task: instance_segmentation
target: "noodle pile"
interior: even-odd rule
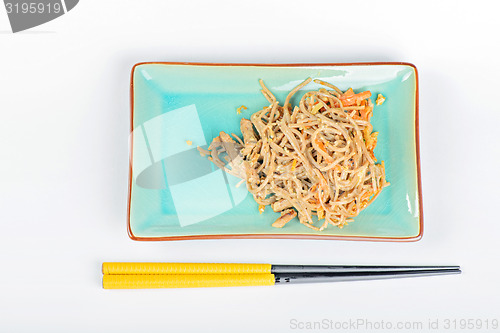
[[[270,205],[275,212],[281,212],[281,216],[272,225],[276,227],[282,227],[296,216],[301,223],[315,231],[322,231],[330,224],[341,228],[354,218],[377,197],[384,186],[389,184],[385,179],[384,163],[377,164],[373,151],[377,143],[377,133],[372,132],[373,128],[370,121],[374,109],[370,99],[371,93],[367,91],[355,94],[352,89],[343,92],[331,84],[318,80],[313,81],[327,87],[307,92],[293,109],[290,103],[292,95],[312,81],[311,77],[290,91],[282,107],[260,79],[261,92],[271,104],[252,115],[250,120],[241,119],[242,142],[235,134],[236,141],[223,131],[214,140],[207,151],[199,150],[210,155],[209,159],[227,172],[246,180],[246,185],[262,212],[266,205]],[[227,164],[219,158],[225,152]],[[317,222],[313,221],[313,216],[317,216]]]

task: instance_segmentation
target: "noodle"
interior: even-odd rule
[[[297,215],[299,222],[316,231],[323,231],[329,224],[342,228],[371,203],[389,183],[385,179],[385,168],[383,162],[377,165],[374,153],[378,133],[373,133],[370,121],[373,111],[373,105],[370,99],[371,93],[367,91],[355,94],[352,89],[343,92],[333,85],[319,80],[313,81],[330,89],[321,88],[317,91],[308,91],[301,99],[298,106],[292,108],[290,101],[295,93],[313,80],[310,77],[292,90],[286,98],[284,105],[280,106],[276,98],[260,79],[261,91],[270,105],[253,114],[250,119],[241,119],[241,127],[243,141],[236,136],[237,142],[224,132],[214,139],[209,148],[211,160],[225,171],[243,178],[246,182],[247,188],[259,205],[270,205],[275,212],[281,212],[281,216],[272,225],[276,227],[282,227]],[[230,158],[230,169],[218,158],[221,153],[227,153]],[[317,216],[319,227],[312,219],[313,215]],[[235,159],[235,150],[239,153]]]

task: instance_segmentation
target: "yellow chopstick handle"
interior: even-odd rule
[[[244,264],[238,263],[234,264],[216,263],[137,263],[115,262],[105,262],[102,266],[102,270],[103,274],[189,274],[258,274],[271,273],[271,264]]]
[[[111,275],[107,274],[103,276],[103,289],[142,289],[165,288],[190,288],[213,287],[257,286],[263,286],[274,285],[275,279],[273,274],[183,274],[161,275]]]

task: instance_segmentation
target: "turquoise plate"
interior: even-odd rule
[[[131,81],[131,156],[128,213],[128,229],[130,237],[135,240],[165,240],[227,238],[297,238],[408,241],[420,240],[423,231],[418,148],[418,84],[416,67],[405,63],[323,64],[272,65],[157,63],[139,63],[133,67]],[[260,91],[260,78],[282,103],[289,91],[309,76],[335,84],[343,91],[351,87],[356,91],[371,90],[373,102],[379,92],[386,97],[385,104],[375,107],[372,123],[379,135],[375,155],[379,161],[385,161],[387,178],[391,185],[383,190],[377,199],[347,226],[341,229],[331,226],[320,233],[294,221],[279,229],[270,226],[279,215],[267,207],[263,214],[259,214],[258,206],[244,186],[237,187],[238,179],[223,172],[198,153],[196,146],[206,147],[220,131],[241,135],[239,124],[242,117],[249,118],[252,113],[269,104]],[[296,103],[305,91],[320,88],[315,84],[309,84],[296,95],[291,103]],[[235,111],[243,104],[248,108],[239,114]]]

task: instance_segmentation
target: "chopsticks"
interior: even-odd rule
[[[296,283],[331,282],[399,278],[451,274],[461,274],[460,266],[349,266],[327,265],[293,265],[204,263],[135,263],[105,262],[102,266],[104,289],[135,289],[168,288],[226,287],[233,286],[261,286]]]

